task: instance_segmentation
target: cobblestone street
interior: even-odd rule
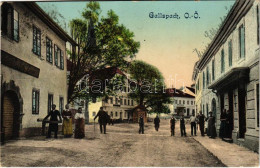
[[[223,164],[204,147],[190,136],[189,131],[189,125],[187,125],[188,137],[180,137],[179,123],[176,124],[176,137],[170,137],[169,120],[161,120],[161,125],[158,133],[156,132],[152,123],[145,124],[145,134],[138,134],[138,124],[116,124],[113,126],[108,126],[108,130],[106,135],[100,134],[97,125],[94,132],[94,125],[86,125],[86,138],[80,140],[72,138],[67,139],[63,138],[46,140],[44,137],[36,137],[34,139],[29,139],[10,142],[1,147],[1,162],[2,166],[47,166],[92,166],[118,166],[135,167],[144,166],[179,167],[186,166],[184,167],[194,166],[198,167],[203,166],[212,166],[216,167],[225,165]]]

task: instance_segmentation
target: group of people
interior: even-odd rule
[[[215,124],[215,118],[212,114],[212,112],[209,112],[209,116],[207,119],[200,111],[200,114],[196,116],[194,112],[191,117],[189,119],[191,127],[191,136],[197,135],[197,124],[198,124],[200,128],[201,136],[204,136],[205,132],[204,134],[205,127],[204,126],[206,121],[208,122],[207,127],[207,134],[210,138],[214,138],[217,136]],[[186,121],[183,114],[182,116],[181,114],[180,123],[180,128],[181,136],[186,136]],[[175,134],[175,124],[177,120],[176,119],[173,115],[170,120],[170,124],[171,136],[174,136]],[[225,117],[225,121],[222,122],[222,126],[223,130],[225,127],[227,131],[228,124],[231,123],[229,119],[230,118],[225,116],[228,116],[223,114],[223,120]],[[144,131],[143,129],[144,125],[142,115],[139,120],[139,133],[143,133]],[[158,116],[155,117],[154,122],[155,130],[158,131],[159,127],[160,120]],[[222,133],[226,136],[228,131]]]
[[[48,114],[43,120],[43,122],[47,122],[46,121],[50,116],[47,138],[51,138],[51,133],[54,132],[54,138],[57,138],[58,132],[58,123],[61,123],[63,117],[63,126],[62,124],[63,132],[63,136],[67,138],[72,136],[73,134],[73,126],[72,121],[73,115],[71,111],[68,104],[65,106],[65,110],[63,110],[61,114],[57,109],[56,111],[56,106],[54,103],[51,110]],[[81,107],[79,107],[76,114],[74,116],[75,125],[74,134],[74,138],[79,139],[81,139],[85,137],[85,116],[83,112]],[[106,134],[106,125],[109,121],[109,117],[107,113],[103,110],[102,106],[99,111],[95,117],[94,120],[98,117],[100,117],[98,121],[100,125],[100,132]]]

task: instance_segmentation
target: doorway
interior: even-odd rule
[[[19,100],[15,92],[11,91],[6,91],[8,92],[5,92],[2,98],[2,102],[1,119],[2,117],[1,124],[1,132],[4,132],[4,140],[15,139],[19,137],[20,119],[19,121],[20,113],[20,105]]]
[[[232,118],[231,121],[232,119],[231,128],[229,129],[233,130],[234,128],[234,123],[233,125],[234,121],[234,117],[233,102],[233,91],[232,90],[228,92],[228,96],[229,106],[229,110],[232,115],[231,116]]]
[[[243,138],[245,137],[246,127],[246,107],[245,109],[246,105],[246,94],[245,85],[240,83],[239,85],[238,92],[238,105],[239,109],[238,107],[239,119],[239,138]]]
[[[215,118],[216,121],[216,102],[215,98],[212,99],[211,108],[212,114]]]

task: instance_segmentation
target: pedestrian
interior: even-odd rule
[[[49,125],[47,138],[51,138],[51,132],[54,132],[55,133],[54,138],[57,138],[58,130],[58,122],[61,122],[62,122],[61,116],[59,111],[57,110],[56,109],[56,105],[54,104],[52,105],[52,109],[49,113],[43,120],[44,121],[49,117],[50,117],[50,121]],[[59,117],[59,121],[58,121],[58,117]]]
[[[73,133],[72,128],[72,113],[69,109],[69,104],[66,104],[65,109],[65,111],[64,109],[62,113],[63,123],[63,131],[64,137],[71,137]]]
[[[105,135],[106,133],[106,126],[109,120],[109,116],[103,109],[103,107],[100,107],[100,109],[96,116],[95,116],[94,120],[98,117],[99,117],[98,121],[100,126],[100,132],[102,135],[103,131]]]
[[[172,114],[172,116],[170,120],[171,136],[174,136],[175,132],[175,124],[176,120]]]
[[[158,116],[158,114],[154,120],[155,130],[158,131],[159,127],[160,120]]]
[[[190,118],[191,130],[191,134],[193,137],[193,131],[195,136],[196,136],[196,120],[195,113],[192,113],[192,116]]]
[[[215,138],[216,136],[216,131],[215,122],[215,118],[212,114],[212,112],[209,112],[208,125],[208,136],[211,138]]]
[[[81,139],[85,137],[85,117],[83,112],[82,114],[82,109],[83,108],[79,107],[77,113],[75,115],[75,131],[74,138],[79,139]]]
[[[180,120],[180,124],[181,136],[186,136],[186,132],[185,123],[184,115],[183,113]]]
[[[139,121],[139,134],[142,134],[140,133],[144,134],[144,121],[143,116],[140,116]]]
[[[226,124],[227,116],[226,109],[223,109],[220,116],[220,120],[221,124],[220,123],[219,137],[223,139],[226,137],[226,130],[225,132],[226,128]]]
[[[205,117],[203,113],[202,115],[202,111],[200,111],[199,120],[199,124],[200,128],[201,136],[204,136],[204,131]]]
[[[232,138],[232,132],[233,122],[233,118],[232,114],[230,110],[227,110],[226,121],[226,127],[225,130],[227,139],[228,138]]]

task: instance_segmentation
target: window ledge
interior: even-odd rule
[[[244,61],[245,61],[245,58],[240,58],[237,63],[239,64]]]

